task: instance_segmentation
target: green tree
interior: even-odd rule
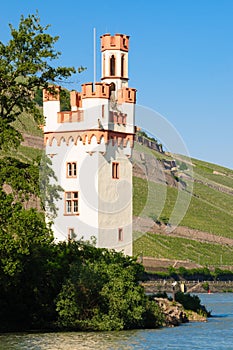
[[[75,242],[71,244],[81,253],[80,257],[82,262],[72,264],[57,299],[56,307],[58,314],[58,323],[61,328],[80,330],[96,330],[100,331],[129,329],[146,327],[153,328],[160,326],[162,323],[161,311],[154,302],[150,301],[145,294],[143,287],[139,285],[138,281],[143,270],[142,266],[136,263],[135,259],[124,257],[121,253],[110,252],[105,249],[99,249],[86,246],[78,246]]]
[[[56,67],[52,66],[52,62],[60,57],[60,53],[55,48],[55,44],[58,40],[58,36],[53,37],[48,33],[49,25],[43,26],[40,23],[40,19],[37,13],[27,17],[21,16],[20,22],[17,29],[10,25],[11,37],[10,41],[6,44],[0,41],[0,136],[0,149],[18,146],[23,136],[12,126],[12,122],[24,111],[32,113],[36,119],[42,117],[33,98],[38,88],[44,88],[51,84],[61,82],[77,71],[72,67]]]

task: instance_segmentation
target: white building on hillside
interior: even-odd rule
[[[43,96],[43,106],[46,123],[44,129],[44,137],[47,155],[51,158],[53,169],[64,192],[62,199],[57,202],[58,214],[54,221],[53,229],[56,240],[82,239],[90,240],[94,235],[97,247],[113,248],[128,255],[132,255],[132,167],[131,158],[134,140],[135,126],[134,120],[136,96],[136,89],[128,88],[128,58],[129,36],[118,34],[113,36],[106,34],[101,37],[102,65],[102,75],[101,82],[83,84],[81,92],[72,91],[70,95],[71,111],[61,112],[59,92],[55,96],[45,90]]]

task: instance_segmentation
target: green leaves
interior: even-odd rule
[[[130,329],[148,327],[158,327],[162,323],[161,313],[157,306],[152,305],[144,293],[144,289],[138,283],[139,273],[141,266],[133,259],[116,252],[110,252],[104,249],[96,249],[90,251],[91,247],[87,246],[83,246],[74,242],[70,245],[77,249],[77,255],[84,261],[77,263],[73,263],[67,273],[67,278],[64,283],[62,289],[57,298],[56,307],[58,314],[58,324],[63,328],[77,330],[91,330],[100,331]]]
[[[18,146],[21,140],[17,132],[10,124],[24,111],[32,113],[37,118],[39,115],[34,99],[34,95],[38,88],[43,88],[52,83],[61,82],[77,72],[74,67],[57,67],[50,65],[54,60],[58,59],[61,53],[55,50],[55,45],[59,36],[52,37],[48,32],[49,26],[41,26],[38,13],[25,17],[22,15],[17,29],[10,25],[11,35],[11,40],[6,44],[0,42],[0,129],[1,133],[0,142],[0,149],[7,147]]]

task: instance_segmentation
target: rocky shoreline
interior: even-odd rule
[[[156,297],[155,296],[154,300],[159,306],[161,308],[162,312],[164,315],[164,322],[163,326],[169,327],[173,327],[178,326],[185,323],[192,322],[205,322],[207,321],[207,317],[198,314],[198,313],[191,310],[185,310],[183,306],[179,302],[173,301],[167,300],[169,299]]]

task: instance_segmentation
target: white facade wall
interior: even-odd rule
[[[52,146],[46,146],[47,154],[55,154],[52,159],[53,169],[64,192],[71,191],[79,191],[79,215],[65,215],[65,195],[62,193],[62,199],[57,202],[58,210],[57,216],[54,221],[53,229],[56,240],[67,240],[69,228],[73,228],[78,240],[83,236],[85,240],[89,240],[92,236],[96,237],[98,244],[98,184],[97,180],[98,168],[98,153],[96,152],[91,156],[86,152],[87,150],[85,145],[80,141],[75,146],[72,141],[68,147],[65,142],[61,142],[61,146],[57,146],[56,140],[54,140]],[[66,178],[66,172],[67,162],[77,162],[77,178]]]
[[[68,147],[64,141],[59,147],[55,139],[50,147],[48,144],[46,148],[48,155],[53,154],[52,161],[53,169],[64,192],[73,191],[79,191],[79,215],[65,215],[65,195],[56,203],[58,208],[58,214],[54,221],[52,228],[57,242],[58,241],[68,240],[68,229],[73,229],[77,239],[89,240],[94,236],[98,247],[102,247],[114,249],[118,251],[123,251],[128,255],[132,255],[132,165],[129,159],[125,154],[125,149],[109,143],[106,148],[106,152],[102,155],[105,145],[97,145],[94,137],[90,145],[85,145],[79,140],[75,146],[71,141]],[[66,174],[67,166],[67,162],[77,162],[77,178],[67,178]],[[119,179],[112,179],[112,162],[119,162]],[[119,240],[119,229],[122,229],[123,240]],[[92,152],[92,156],[91,154],[86,152]]]
[[[56,130],[59,126],[59,125],[57,122],[57,114],[60,110],[60,101],[48,101],[43,103],[43,113],[45,120],[46,124],[45,122],[44,132],[47,132]]]
[[[118,251],[123,251],[128,255],[132,255],[132,165],[130,160],[124,153],[124,148],[109,143],[105,155],[99,158],[98,194],[99,193],[98,201],[99,213],[98,223],[99,225],[99,246],[102,247],[113,248]],[[119,179],[112,179],[112,162],[117,162],[119,165]],[[122,229],[122,240],[119,240],[119,229]]]

